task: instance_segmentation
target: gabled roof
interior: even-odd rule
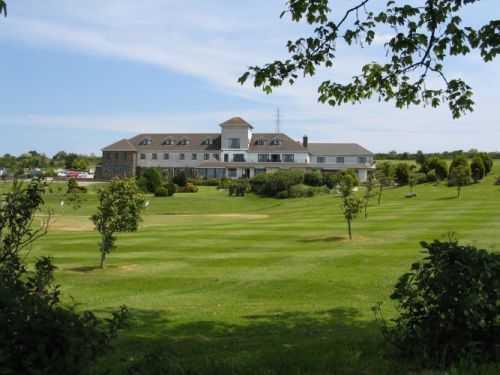
[[[336,155],[347,156],[352,155],[359,156],[357,155],[366,156],[373,155],[371,152],[358,144],[352,143],[309,143],[307,148],[310,153],[316,155]]]
[[[220,124],[221,127],[232,127],[230,126],[238,127],[245,126],[251,128],[249,129],[253,129],[253,126],[240,117],[234,117]]]
[[[218,150],[220,147],[220,133],[150,133],[148,134],[141,134],[134,137],[129,140],[132,145],[134,145],[137,150],[168,151],[205,151]],[[172,144],[162,144],[168,139],[173,140]],[[146,139],[151,141],[145,144],[141,144]],[[181,141],[185,140],[190,141],[184,145]],[[210,143],[205,142],[211,139]]]
[[[249,148],[249,152],[271,152],[276,151],[307,152],[307,149],[304,148],[301,143],[294,140],[285,134],[281,133],[254,133],[252,137]],[[279,144],[271,144],[274,139],[279,140]],[[264,144],[260,144],[259,141],[263,141]]]
[[[136,151],[136,147],[128,140],[127,139],[123,139],[115,143],[104,148],[102,151]]]

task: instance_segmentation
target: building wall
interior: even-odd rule
[[[150,168],[154,167],[165,168],[180,168],[184,167],[189,168],[195,168],[205,161],[205,153],[209,154],[209,161],[218,161],[213,155],[220,155],[218,151],[203,152],[197,151],[184,151],[166,152],[165,150],[151,151],[146,152],[138,151],[138,158],[137,165],[142,168]],[[164,153],[168,153],[170,159],[164,159]],[[196,160],[191,159],[193,154],[196,154]],[[157,154],[157,160],[153,159],[153,154]],[[184,154],[184,160],[181,159],[181,154]],[[145,159],[141,159],[141,155],[145,155]]]
[[[322,163],[318,163],[317,158],[320,157],[325,157],[325,164],[330,165],[353,165],[366,164],[367,166],[371,166],[373,161],[373,157],[371,156],[355,155],[357,156],[349,155],[344,156],[340,155],[325,155],[315,154],[311,156],[311,163],[316,164],[324,164]],[[361,157],[366,157],[366,163],[361,163],[359,159]],[[336,160],[340,157],[344,157],[344,163],[341,163]]]
[[[251,129],[245,126],[235,127],[232,126],[228,128],[226,127],[222,127],[221,138],[221,147],[224,151],[230,149],[228,146],[228,140],[231,138],[236,138],[240,139],[240,149],[244,150],[248,150],[251,137]]]
[[[136,173],[137,161],[137,155],[135,151],[103,151],[103,157],[102,168],[100,173],[104,179],[110,179],[116,177],[134,177]]]

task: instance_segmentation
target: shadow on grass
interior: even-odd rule
[[[302,239],[298,240],[298,242],[305,243],[324,242],[338,242],[348,240],[348,237],[344,236],[332,236],[328,237],[322,237],[312,238]]]
[[[115,269],[119,267],[116,265],[106,265],[103,269],[99,266],[85,266],[70,268],[64,269],[67,271],[83,273],[89,273],[95,271],[99,271],[109,269]]]
[[[384,349],[379,327],[375,322],[362,320],[357,310],[349,308],[338,308],[314,313],[294,312],[244,316],[242,323],[236,324],[209,320],[175,324],[168,319],[168,313],[156,311],[132,310],[131,328],[123,334],[118,343],[116,352],[101,365],[112,373],[124,373],[127,366],[134,362],[149,369],[144,374],[149,373],[151,366],[155,366],[167,356],[167,363],[175,362],[175,367],[183,371],[164,370],[169,374],[267,374],[271,375],[306,374],[402,374],[400,364],[392,364],[383,358]],[[141,362],[144,353],[161,353],[149,365]]]
[[[455,200],[458,200],[457,195],[452,195],[454,196],[450,196],[437,198],[435,199],[438,201]]]

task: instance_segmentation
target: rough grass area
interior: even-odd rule
[[[110,255],[106,269],[99,271],[98,237],[87,218],[95,208],[95,189],[91,188],[84,206],[76,211],[67,206],[60,208],[61,194],[54,192],[48,199],[48,205],[55,210],[54,224],[49,235],[34,246],[31,256],[51,255],[58,267],[57,278],[68,301],[70,296],[81,304],[78,308],[95,310],[104,314],[124,303],[134,313],[131,325],[118,341],[116,352],[100,365],[120,375],[128,360],[156,348],[162,348],[180,362],[179,368],[203,369],[201,373],[324,374],[410,374],[412,365],[384,355],[384,345],[370,308],[381,301],[387,318],[396,313],[388,298],[397,279],[421,256],[419,241],[445,238],[454,231],[461,241],[494,250],[500,248],[500,186],[493,186],[494,177],[500,173],[500,165],[496,164],[494,173],[481,183],[465,188],[461,200],[456,200],[456,190],[442,185],[420,185],[416,187],[417,198],[405,199],[408,188],[391,189],[385,193],[380,208],[373,198],[368,220],[359,217],[354,223],[354,241],[346,240],[346,226],[340,213],[340,200],[333,195],[289,200],[264,199],[252,195],[242,198],[232,198],[214,188],[202,188],[198,194],[178,194],[171,198],[149,198],[150,205],[139,233],[118,235],[118,250]],[[499,374],[500,368],[485,368],[477,374]],[[470,374],[469,369],[455,374]]]

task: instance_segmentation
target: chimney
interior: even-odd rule
[[[308,137],[309,136],[305,135],[303,137],[303,147],[307,148],[308,146]]]

